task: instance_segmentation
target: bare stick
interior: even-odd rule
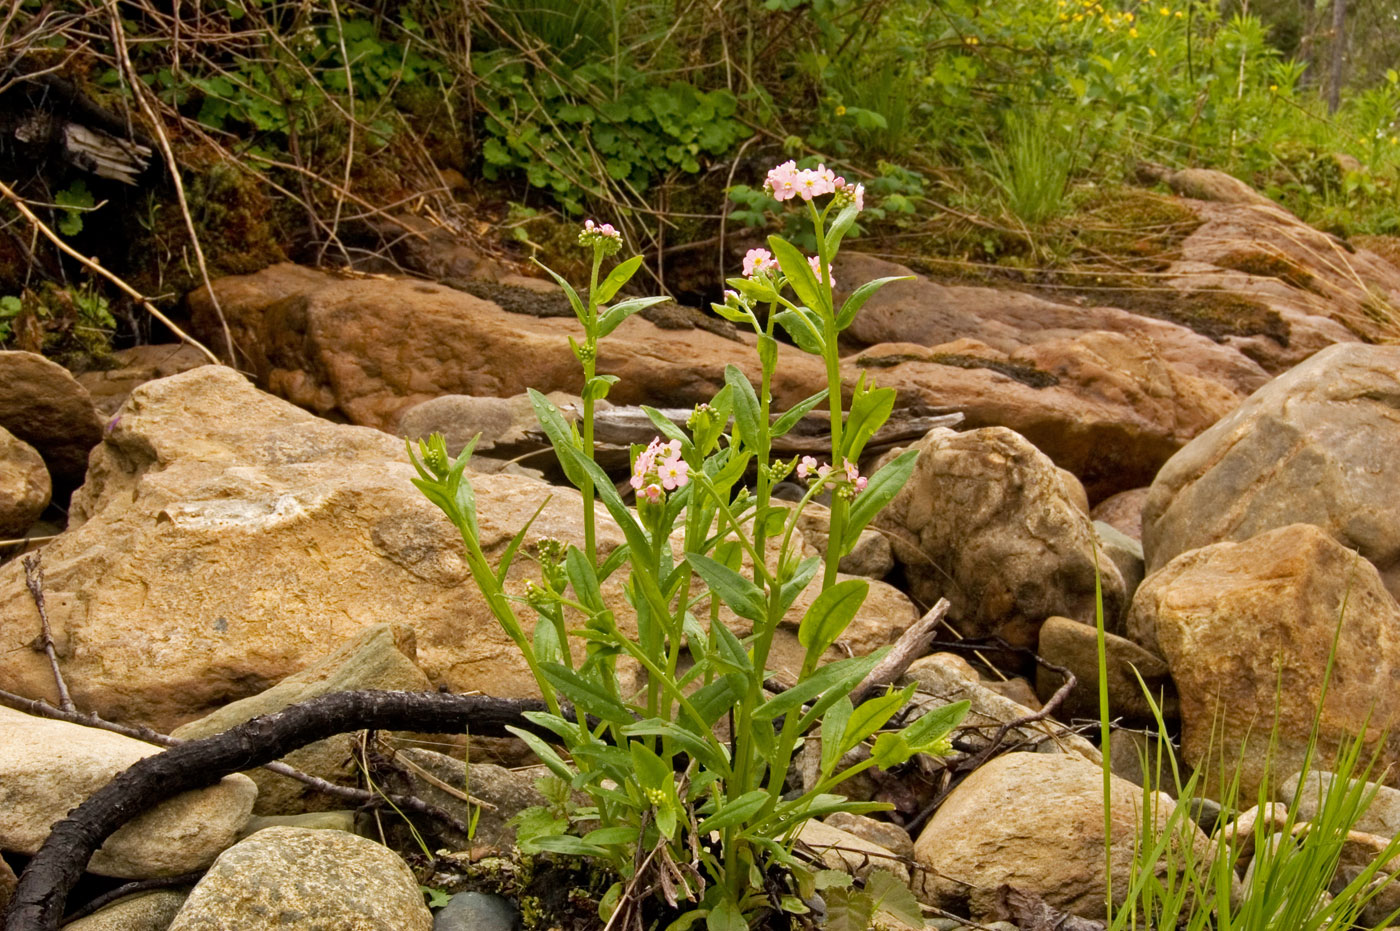
[[[36,554],[23,558],[27,586],[35,603],[40,618],[41,630],[39,642],[49,661],[55,682],[61,710],[71,712],[76,710],[59,667],[44,599],[43,588],[43,574],[40,555]]]
[[[889,652],[851,693],[850,698],[853,704],[858,705],[879,688],[894,683],[902,676],[914,660],[926,654],[933,640],[937,628],[950,608],[950,602],[945,598],[940,598],[938,602],[924,614],[922,618],[904,632],[897,640]]]
[[[94,913],[113,902],[139,892],[172,888],[193,885],[205,874],[201,871],[174,876],[140,880],[126,883],[96,897],[78,909],[64,917],[63,924],[69,924]]]
[[[153,305],[148,299],[118,276],[104,268],[94,259],[82,255],[65,242],[36,215],[30,210],[26,202],[15,191],[0,181],[0,194],[10,200],[24,217],[62,252],[68,255],[92,272],[106,278],[170,329],[178,338],[197,349],[215,364],[223,364],[222,360],[201,343],[188,334]]]

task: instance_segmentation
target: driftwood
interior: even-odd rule
[[[480,736],[504,736],[510,724],[551,739],[553,735],[525,720],[523,712],[544,709],[542,702],[449,694],[363,691],[329,695],[249,720],[219,735],[193,741],[138,761],[59,822],[21,875],[1,925],[8,931],[57,931],[68,896],[95,851],[109,835],[137,813],[179,793],[212,785],[224,776],[271,762],[302,746],[334,734],[365,729],[382,729],[458,733],[468,730]]]

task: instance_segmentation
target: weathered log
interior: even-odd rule
[[[227,775],[260,766],[305,745],[339,733],[368,729],[409,730],[420,732],[457,733],[468,731],[479,736],[505,736],[507,726],[516,726],[552,739],[551,734],[526,720],[524,712],[545,709],[540,701],[438,693],[363,691],[331,694],[252,719],[220,734],[193,741],[138,761],[58,822],[22,874],[1,924],[7,931],[57,931],[69,894],[92,855],[110,834],[140,812],[179,793],[208,786]]]

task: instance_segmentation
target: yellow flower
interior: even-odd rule
[[[1131,27],[1129,30],[1130,37],[1135,38],[1139,37],[1139,33],[1136,27]]]
[[[1076,13],[1072,18],[1073,22],[1078,22],[1082,21],[1084,17],[1082,13]]]
[[[968,36],[964,38],[965,44],[969,46],[975,46],[979,44],[978,38],[974,36]]]
[[[1390,144],[1395,145],[1400,142],[1400,137],[1395,136],[1391,136],[1389,140]]]
[[[843,105],[838,105],[835,109],[835,116],[843,116],[847,113],[847,108]]]
[[[1126,21],[1130,22],[1134,21],[1135,17],[1132,12],[1124,12],[1123,17]]]
[[[1148,48],[1148,54],[1152,57],[1157,57],[1157,54],[1154,48]]]
[[[1184,18],[1184,14],[1180,11],[1176,11],[1174,14],[1175,17],[1181,19],[1179,18]]]
[[[1268,89],[1272,92],[1278,92],[1278,85],[1272,83]]]
[[[1159,9],[1159,13],[1164,17],[1171,16],[1171,10],[1164,6]]]

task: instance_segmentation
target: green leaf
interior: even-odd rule
[[[686,553],[686,559],[714,593],[735,613],[756,623],[762,623],[766,617],[766,605],[762,590],[754,583],[733,570],[706,556],[696,553]]]
[[[710,727],[735,705],[739,697],[745,693],[748,682],[741,676],[731,674],[723,676],[696,691],[690,698],[691,705],[706,723]]]
[[[741,307],[732,307],[726,304],[711,301],[711,309],[719,316],[731,322],[739,324],[748,324],[757,328],[757,323],[751,311]]]
[[[596,400],[605,398],[611,386],[615,384],[620,380],[618,376],[609,374],[597,375],[587,381],[581,396],[583,400]]]
[[[502,584],[517,552],[527,532],[548,504],[552,496],[547,496],[533,514],[511,539],[499,562],[496,574],[497,582]]]
[[[799,249],[780,237],[774,235],[767,238],[773,253],[778,260],[785,276],[801,302],[811,308],[820,308],[826,305],[821,288],[813,274],[807,259]]]
[[[636,844],[639,832],[637,827],[633,826],[622,825],[599,828],[588,832],[582,839],[585,843],[601,846],[616,844],[632,846]]]
[[[610,854],[606,848],[587,843],[583,839],[567,834],[555,835],[535,838],[529,843],[532,849],[524,852],[533,852],[538,851],[556,853],[570,856],[589,857],[606,857]]]
[[[749,931],[749,924],[738,904],[726,898],[712,908],[706,918],[707,931]]]
[[[774,438],[781,437],[788,432],[809,413],[827,398],[828,390],[824,389],[805,399],[790,409],[777,419],[770,430],[770,436]]]
[[[536,260],[532,259],[535,263],[555,280],[565,293],[580,323],[587,326],[587,310],[578,294],[568,281],[548,267]]]
[[[725,280],[727,284],[751,302],[757,304],[767,303],[772,304],[778,300],[778,295],[767,277],[753,279],[745,278],[733,278]]]
[[[642,405],[642,410],[661,434],[668,438],[680,441],[685,446],[690,445],[690,439],[684,431],[658,410],[646,405]]]
[[[821,753],[820,772],[823,777],[829,776],[840,761],[841,753],[841,739],[854,708],[848,697],[843,697],[832,705],[823,718],[821,726]]]
[[[768,721],[802,706],[806,702],[827,691],[834,691],[839,693],[831,697],[831,704],[848,694],[876,664],[881,653],[868,656],[845,659],[819,668],[812,675],[759,706],[752,714],[755,721]]]
[[[823,564],[822,558],[818,556],[812,556],[806,558],[801,562],[790,580],[781,586],[779,606],[781,613],[785,614],[799,595],[804,591]]]
[[[860,533],[903,487],[912,473],[919,453],[919,449],[908,449],[881,468],[868,480],[867,487],[857,495],[852,502],[845,529],[845,538],[838,552],[847,553],[858,539]]]
[[[514,734],[527,744],[530,749],[556,776],[567,781],[571,781],[575,773],[562,759],[557,752],[538,736],[521,728],[509,725],[505,728]]]
[[[679,723],[667,721],[660,718],[650,718],[624,727],[621,732],[627,736],[662,736],[667,738],[678,748],[700,762],[712,772],[723,773],[728,770],[728,760],[724,747],[716,741],[712,734],[700,735]]]
[[[633,722],[634,718],[622,703],[615,699],[601,686],[586,679],[577,672],[559,663],[541,663],[540,667],[547,680],[572,702],[579,713],[587,713],[610,722],[625,725]]]
[[[814,657],[819,656],[836,641],[853,619],[863,604],[869,589],[868,581],[861,579],[849,579],[837,583],[826,589],[815,599],[804,615],[798,627],[798,641],[807,651],[809,661]]]
[[[834,260],[841,241],[846,233],[853,225],[859,211],[855,204],[851,203],[841,210],[826,235],[826,254]]]
[[[597,305],[606,304],[631,278],[640,267],[642,263],[642,257],[638,255],[619,263],[598,286],[597,292],[593,296]]]
[[[775,318],[792,339],[799,349],[810,354],[821,356],[825,350],[825,342],[821,334],[819,322],[814,319],[816,313],[804,307],[805,313],[788,309],[781,310]]]
[[[866,931],[870,928],[875,910],[873,898],[861,891],[853,890],[831,890],[826,894],[827,908],[825,931]]]
[[[843,437],[843,457],[850,462],[858,462],[863,448],[876,431],[886,422],[893,408],[897,393],[893,388],[878,388],[871,390],[863,390],[864,375],[855,392]]]
[[[598,334],[600,338],[609,335],[627,318],[642,310],[672,299],[664,296],[654,296],[626,300],[612,306],[600,317],[598,325]]]
[[[734,402],[734,415],[736,430],[740,440],[751,448],[757,449],[760,436],[760,404],[753,386],[745,374],[738,368],[730,364],[725,367],[725,382],[731,389]]]
[[[703,837],[711,831],[719,830],[739,824],[748,820],[760,810],[769,800],[769,794],[766,790],[758,789],[744,794],[724,804],[712,815],[699,823],[698,834]]]
[[[566,456],[565,449],[577,451],[574,437],[558,408],[546,396],[532,388],[527,390],[537,419],[550,441],[566,477],[577,488],[582,488],[584,484],[584,471],[577,466],[574,457]]]
[[[888,913],[907,925],[917,928],[925,927],[925,922],[920,904],[908,885],[889,871],[881,869],[872,871],[865,880],[865,893],[873,899],[876,911]]]
[[[748,677],[754,672],[748,652],[735,634],[721,623],[715,622],[714,633],[718,648],[716,660],[729,667],[729,671]]]
[[[928,710],[912,724],[903,731],[902,735],[916,750],[940,740],[960,724],[965,717],[970,707],[970,701],[964,700]]]
[[[861,308],[879,289],[892,282],[910,280],[915,280],[913,276],[894,276],[875,279],[860,286],[846,299],[836,319],[837,330],[843,330],[850,325]]]
[[[855,708],[840,739],[841,753],[847,752],[886,724],[892,716],[905,706],[917,687],[911,684],[903,689],[869,699]]]

